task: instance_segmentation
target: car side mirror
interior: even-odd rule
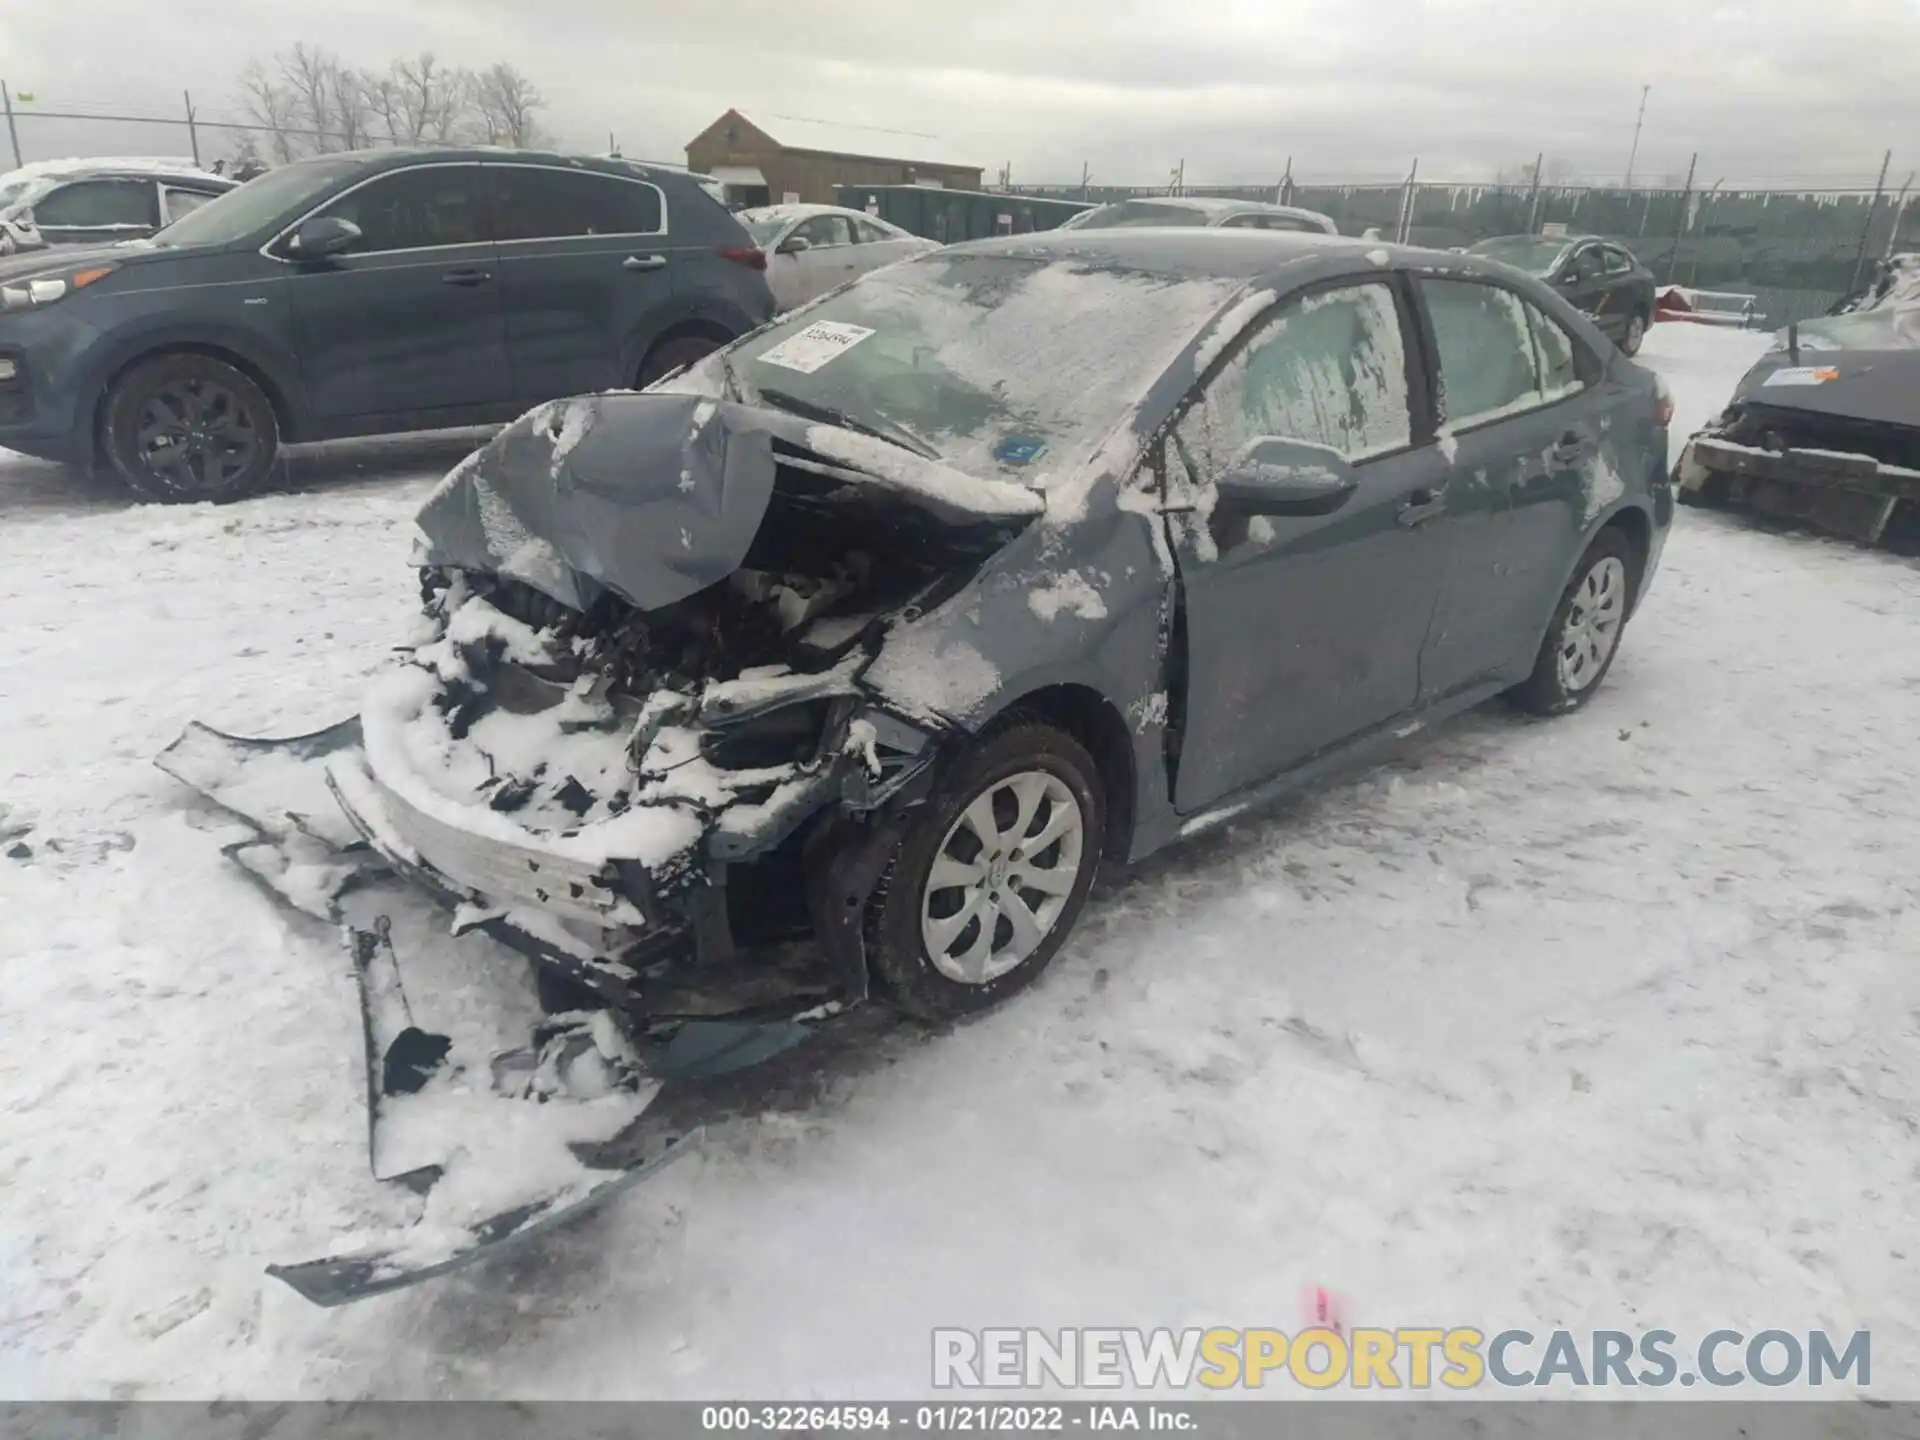
[[[796,254],[809,250],[811,246],[811,242],[805,238],[796,235],[790,236],[779,244],[776,253],[783,254]]]
[[[1220,505],[1247,515],[1286,516],[1317,516],[1331,513],[1345,504],[1358,488],[1358,477],[1349,460],[1328,446],[1282,437],[1258,437],[1247,444],[1216,485]]]
[[[352,222],[336,216],[323,216],[306,220],[289,240],[286,251],[299,260],[318,260],[345,253],[361,243],[363,236],[361,229]]]

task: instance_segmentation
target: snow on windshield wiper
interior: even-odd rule
[[[760,402],[895,444],[925,459],[936,460],[940,458],[937,451],[903,428],[859,419],[831,406],[793,396],[782,391],[762,388],[757,390],[755,397]]]

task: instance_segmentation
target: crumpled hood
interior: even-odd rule
[[[772,501],[781,467],[787,464],[851,499],[902,507],[937,525],[997,534],[1001,543],[1045,508],[1042,497],[1020,486],[966,475],[885,442],[761,407],[692,394],[618,392],[549,403],[529,412],[451,472],[420,510],[421,563],[509,575],[580,611],[609,589],[644,611],[670,606],[728,577],[746,558]]]
[[[1920,427],[1920,305],[1894,305],[1801,323],[1797,328],[1798,356],[1786,349],[1769,352],[1741,379],[1733,397],[1736,402],[1899,426]]]

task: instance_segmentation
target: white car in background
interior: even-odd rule
[[[1337,225],[1329,216],[1312,210],[1263,202],[1192,196],[1155,196],[1134,198],[1102,205],[1075,215],[1058,228],[1075,230],[1138,227],[1184,226],[1220,228],[1248,228],[1289,232],[1339,234]]]
[[[780,312],[809,301],[859,275],[941,247],[936,243],[857,210],[821,205],[789,204],[741,210],[736,216],[768,258],[767,277]]]

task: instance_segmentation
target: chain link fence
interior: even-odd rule
[[[1727,189],[1721,185],[1636,187],[1574,184],[1488,184],[1431,182],[1307,183],[1292,180],[1260,186],[1025,184],[1003,187],[1008,193],[1098,203],[1172,193],[1285,203],[1324,212],[1349,236],[1369,233],[1435,248],[1462,248],[1482,239],[1556,226],[1621,242],[1636,253],[1662,283],[1752,295],[1764,324],[1777,327],[1824,312],[1858,285],[1882,255],[1920,248],[1920,204],[1909,204],[1909,185],[1874,187]],[[5,117],[15,160],[42,150],[35,129],[59,121],[61,136],[84,133],[88,143],[78,152],[68,143],[63,153],[139,153],[173,138],[172,152],[204,164],[232,154],[249,138],[263,151],[277,129],[196,110],[189,96],[178,115],[135,116],[24,104],[9,94]],[[338,141],[283,125],[277,132],[308,141]]]
[[[1180,185],[1179,194],[1291,204],[1325,213],[1349,236],[1369,233],[1438,249],[1462,248],[1492,236],[1536,232],[1549,225],[1618,241],[1638,255],[1661,283],[1753,295],[1764,325],[1780,326],[1823,313],[1852,290],[1884,254],[1920,248],[1920,205],[1908,204],[1909,195],[1869,187],[1833,189],[1749,189],[1432,183],[1352,184],[1283,182],[1268,186]],[[1169,187],[1024,185],[1012,187],[1018,193],[1099,203],[1170,194]]]

